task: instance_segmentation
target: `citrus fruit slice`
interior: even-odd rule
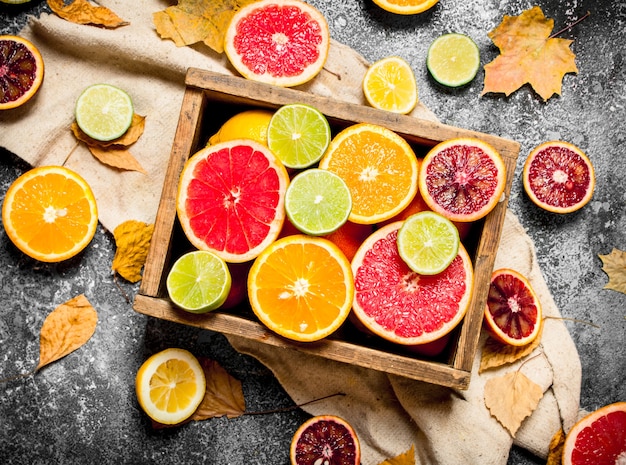
[[[41,54],[34,44],[24,38],[11,35],[0,35],[0,110],[15,108],[27,102],[38,90],[44,78],[44,64]]]
[[[300,85],[314,78],[322,69],[327,58],[330,42],[328,25],[323,15],[315,8],[300,0],[262,0],[245,5],[235,13],[226,31],[224,47],[226,55],[233,66],[241,75],[248,79],[285,87]]]
[[[452,221],[467,222],[475,221],[487,215],[499,202],[504,191],[506,180],[506,168],[500,155],[491,145],[475,138],[457,138],[439,143],[429,151],[422,161],[419,178],[419,189],[426,204],[434,211],[443,215]]]
[[[198,249],[211,251],[227,262],[243,262],[251,260],[276,239],[281,230],[284,219],[284,199],[289,179],[285,167],[266,146],[252,140],[239,139],[205,147],[193,155],[184,166],[180,178],[177,199],[177,212],[183,231],[190,242]]]
[[[132,122],[134,111],[130,96],[124,90],[109,84],[94,84],[83,90],[76,103],[75,112],[76,123],[85,134],[94,139],[101,141],[110,141],[121,137],[129,128]]]
[[[571,428],[566,437],[563,449],[562,461],[563,465],[621,465],[626,462],[626,402],[617,402],[602,407],[586,415]]]
[[[349,218],[352,222],[364,224],[373,224],[381,222],[392,217],[404,209],[413,199],[417,193],[418,163],[412,148],[401,136],[386,128],[373,124],[361,123],[347,127],[333,138],[326,153],[320,162],[319,167],[333,172],[341,177],[349,187],[352,198],[352,210]]]
[[[341,326],[349,314],[354,293],[354,286],[350,264],[339,248],[333,243],[323,238],[298,234],[284,237],[276,241],[264,250],[257,258],[250,269],[248,281],[248,295],[252,309],[262,323],[277,334],[292,340],[303,342],[317,341],[331,334]]]
[[[539,145],[531,151],[524,165],[522,177],[525,190],[530,199],[538,206],[548,211],[556,213],[568,213],[578,210],[588,203],[592,197],[595,185],[595,175],[593,166],[587,156],[577,147],[572,144],[561,141],[550,141]]]
[[[273,111],[261,109],[252,109],[240,112],[229,118],[209,140],[209,144],[214,145],[218,143],[238,139],[251,139],[261,143],[267,145],[267,132],[269,124],[273,114]]]
[[[310,167],[319,161],[327,149],[331,139],[331,133],[329,124],[325,116],[318,110],[308,105],[300,104],[289,104],[281,107],[275,112],[269,124],[267,134],[267,142],[269,147],[288,168],[300,169]]]
[[[170,299],[179,307],[191,313],[205,313],[221,306],[226,300],[229,294],[232,282],[230,272],[225,261],[211,252],[205,251],[193,251],[183,255],[176,260],[168,274],[166,281],[166,285]]]
[[[301,172],[292,178],[286,192],[285,203],[286,213],[290,221],[299,231],[316,236],[329,234],[336,230],[346,222],[350,213],[352,204],[350,193],[347,185],[338,175],[326,170],[312,168]]]
[[[83,178],[72,170],[59,166],[44,166],[29,170],[14,181],[9,188],[5,196],[2,208],[2,221],[8,236],[17,247],[28,256],[43,262],[58,262],[71,258],[83,250],[91,241],[97,228],[98,216],[96,201],[91,188]]]
[[[397,243],[399,254],[412,271],[425,275],[432,275],[437,274],[445,270],[457,256],[460,242],[459,234],[455,225],[448,219],[436,213],[428,211],[424,211],[410,216],[403,223],[397,234]]]
[[[475,42],[468,36],[460,33],[449,33],[440,36],[432,42],[428,50],[426,64],[431,76],[439,83],[448,87],[459,87],[469,83],[475,78],[480,66],[480,54],[479,49]]]
[[[439,0],[374,0],[374,3],[385,10],[393,13],[406,15],[422,13],[435,5]]]
[[[524,346],[533,341],[541,331],[542,321],[542,313],[541,304],[531,285],[524,276],[512,269],[496,269],[492,274],[484,316],[484,320],[489,333],[497,340],[502,343],[514,346]]]
[[[198,360],[193,354],[186,350],[177,348],[169,348],[155,354],[150,357],[142,364],[137,373],[135,383],[136,393],[140,406],[151,419],[158,423],[166,425],[175,425],[187,420],[196,410],[204,398],[206,387],[206,381],[203,369]]]
[[[359,440],[352,426],[345,420],[334,415],[321,415],[310,418],[299,427],[293,436],[290,447],[290,455],[291,465],[316,465],[320,464],[347,465],[359,465],[361,453]]]
[[[418,90],[413,70],[407,61],[397,56],[390,56],[373,63],[367,70],[362,83],[364,94],[369,104],[373,107],[379,109],[401,114],[407,114],[415,108],[418,100]]]
[[[470,304],[473,282],[473,269],[469,256],[461,243],[459,246],[458,255],[444,271],[435,275],[421,275],[412,271],[399,255],[397,244],[397,237],[402,221],[383,226],[366,239],[353,258],[352,263],[355,285],[355,296],[353,304],[353,312],[358,321],[368,330],[391,342],[409,346],[430,343],[444,336],[454,329],[462,319]]]

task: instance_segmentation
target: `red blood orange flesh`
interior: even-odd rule
[[[515,270],[507,269],[501,269],[493,271],[484,316],[484,321],[487,329],[494,338],[505,344],[516,346],[523,346],[533,341],[540,333],[542,322],[542,311],[540,301],[526,278]]]
[[[472,293],[473,279],[473,270],[469,255],[461,244],[458,255],[444,271],[436,275],[420,275],[412,271],[399,255],[397,244],[397,234],[403,222],[396,222],[380,228],[367,238],[357,252],[352,261],[352,265],[355,283],[355,296],[353,304],[353,313],[360,323],[373,333],[387,340],[404,345],[413,345],[429,343],[443,337],[458,325],[468,309]]]
[[[188,160],[181,174],[177,199],[177,212],[183,231],[191,243],[198,249],[211,251],[228,262],[238,263],[252,260],[279,236],[284,220],[284,198],[289,179],[286,169],[267,147],[255,141],[242,139],[220,143],[203,148]]]
[[[504,191],[506,180],[506,168],[500,155],[491,145],[476,138],[457,138],[442,142],[431,149],[422,162],[419,179],[419,190],[429,208],[453,221],[466,222],[475,221],[485,216],[497,205]]]
[[[562,459],[563,465],[621,465],[626,464],[626,402],[617,402],[600,408],[581,419],[568,433],[565,440]]]
[[[20,37],[3,34],[0,38],[0,110],[15,108],[25,103],[37,92],[43,80],[44,74],[44,65],[42,57],[37,48],[28,40]]]
[[[233,66],[240,74],[249,79],[285,87],[300,85],[314,78],[323,68],[328,54],[330,39],[328,25],[323,15],[313,7],[299,0],[261,0],[252,3],[238,10],[233,17],[226,32],[224,48],[227,56]]]
[[[311,418],[301,425],[293,436],[290,448],[290,459],[292,465],[360,465],[360,445],[359,440],[353,428],[345,419],[332,415],[322,415]]]
[[[588,157],[577,147],[569,143],[561,141],[551,141],[541,144],[531,151],[525,163],[523,171],[523,182],[526,193],[535,204],[548,211],[556,213],[568,213],[578,210],[588,203],[593,194],[595,183],[594,169]]]

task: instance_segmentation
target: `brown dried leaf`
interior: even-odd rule
[[[91,4],[86,0],[75,0],[66,6],[64,0],[46,0],[50,9],[60,17],[68,21],[79,24],[87,24],[101,26],[108,28],[115,28],[129,24],[129,22],[123,20],[108,8]]]
[[[489,369],[498,367],[512,363],[530,354],[540,345],[543,328],[542,324],[540,332],[532,342],[524,346],[513,346],[506,344],[500,342],[491,337],[487,338],[482,351],[479,374]]]
[[[113,260],[112,267],[113,272],[117,273],[128,281],[133,283],[138,282],[141,278],[141,270],[145,263],[147,256],[150,243],[155,225],[133,220],[128,220],[117,226],[113,232],[114,237],[116,244],[116,252]]]
[[[487,34],[500,51],[500,55],[484,67],[485,71],[483,95],[491,92],[509,95],[528,82],[544,101],[556,94],[561,94],[562,80],[567,73],[578,73],[575,61],[575,55],[570,49],[571,40],[550,37],[555,22],[551,19],[546,19],[540,7],[536,6],[515,17],[506,15],[499,26]]]
[[[562,465],[562,457],[565,440],[566,436],[561,428],[552,438],[549,445],[549,451],[547,459],[546,465]]]
[[[412,445],[410,449],[403,453],[393,458],[388,459],[380,463],[379,465],[415,465],[415,454],[414,445]]]
[[[145,128],[145,117],[137,114],[133,114],[133,119],[129,128],[123,135],[116,139],[109,141],[101,141],[91,138],[81,130],[76,122],[72,122],[71,129],[77,139],[85,143],[89,146],[104,148],[112,147],[119,148],[128,147],[138,140],[143,133]]]
[[[42,326],[40,336],[40,358],[37,370],[65,356],[79,348],[89,340],[95,331],[98,318],[96,312],[84,295],[81,294],[58,307],[46,317]]]
[[[626,252],[614,248],[609,255],[599,255],[599,258],[602,260],[603,264],[602,270],[608,275],[609,279],[608,283],[604,287],[604,289],[611,289],[626,294]]]
[[[92,155],[102,163],[121,170],[130,171],[137,171],[147,175],[147,172],[132,155],[126,148],[115,148],[111,147],[103,149],[103,148],[92,146],[87,146]]]
[[[217,0],[209,2],[202,0],[181,0],[178,4],[157,12],[153,14],[153,20],[158,34],[164,39],[172,39],[177,46],[191,45],[199,42],[203,42],[217,53],[222,53],[225,33],[230,21],[237,10],[246,5],[252,3],[257,0]]]
[[[200,357],[199,360],[204,370],[206,381],[206,392],[203,400],[191,419],[197,421],[217,417],[226,416],[230,419],[241,416],[245,411],[245,401],[241,382],[232,377],[221,365],[215,361],[205,358]]]
[[[510,433],[514,437],[523,420],[531,414],[536,408],[543,395],[542,387],[532,381],[519,371],[514,371],[500,377],[490,379],[485,383],[484,398],[485,404],[491,413]]]

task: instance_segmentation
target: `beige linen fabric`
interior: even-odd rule
[[[83,175],[94,190],[98,204],[101,224],[110,231],[125,220],[154,221],[185,88],[184,77],[188,66],[230,74],[235,73],[224,58],[203,45],[178,48],[171,42],[159,39],[152,22],[152,14],[169,6],[165,1],[102,0],[101,4],[110,8],[131,24],[114,30],[72,24],[52,15],[33,18],[21,34],[32,41],[41,51],[46,66],[44,83],[36,96],[22,107],[0,113],[0,145],[15,153],[33,166],[55,164],[67,166]],[[525,422],[514,439],[489,414],[483,400],[484,383],[489,377],[520,368],[519,364],[480,375],[476,373],[478,354],[470,388],[466,391],[457,391],[256,343],[237,337],[228,338],[235,348],[256,357],[270,368],[297,404],[337,392],[346,392],[346,397],[336,397],[305,407],[310,414],[333,413],[346,417],[356,428],[363,446],[363,465],[374,464],[405,451],[414,443],[419,464],[505,464],[512,442],[545,457],[551,436],[562,425],[569,429],[577,414],[580,386],[580,365],[575,347],[562,321],[547,320],[539,355],[523,366],[522,371],[546,391],[540,406]],[[83,144],[77,143],[69,128],[73,120],[74,103],[84,87],[99,82],[114,84],[128,91],[133,100],[136,113],[146,116],[145,133],[129,150],[148,173],[120,171],[103,165],[94,159]],[[368,63],[352,49],[333,41],[325,71],[300,89],[350,102],[364,104],[360,85]],[[508,212],[496,267],[510,266],[528,276],[542,300],[545,314],[558,317],[559,313],[537,266],[533,244],[513,214]],[[412,114],[425,119],[436,119],[432,112],[420,104]]]

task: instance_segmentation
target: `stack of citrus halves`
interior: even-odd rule
[[[235,264],[248,264],[247,296],[252,309],[262,323],[279,335],[298,341],[315,341],[334,333],[352,312],[357,326],[391,341],[409,346],[422,345],[444,337],[460,322],[470,303],[474,270],[456,225],[473,223],[494,208],[504,189],[504,165],[496,150],[478,139],[456,139],[436,145],[421,162],[407,141],[389,129],[374,124],[360,123],[347,127],[331,137],[330,125],[322,113],[308,105],[292,104],[281,107],[270,116],[251,112],[236,115],[243,138],[234,131],[223,131],[189,159],[181,175],[176,208],[182,228],[192,245],[226,265],[215,267],[218,277],[212,285],[197,290],[203,280],[196,266],[173,266],[179,286],[189,286],[179,296],[170,289],[172,300],[186,310],[204,312],[222,305],[233,281],[227,276]],[[266,138],[249,139],[245,121],[254,126],[267,127]],[[195,288],[195,306],[184,305],[183,298]]]

